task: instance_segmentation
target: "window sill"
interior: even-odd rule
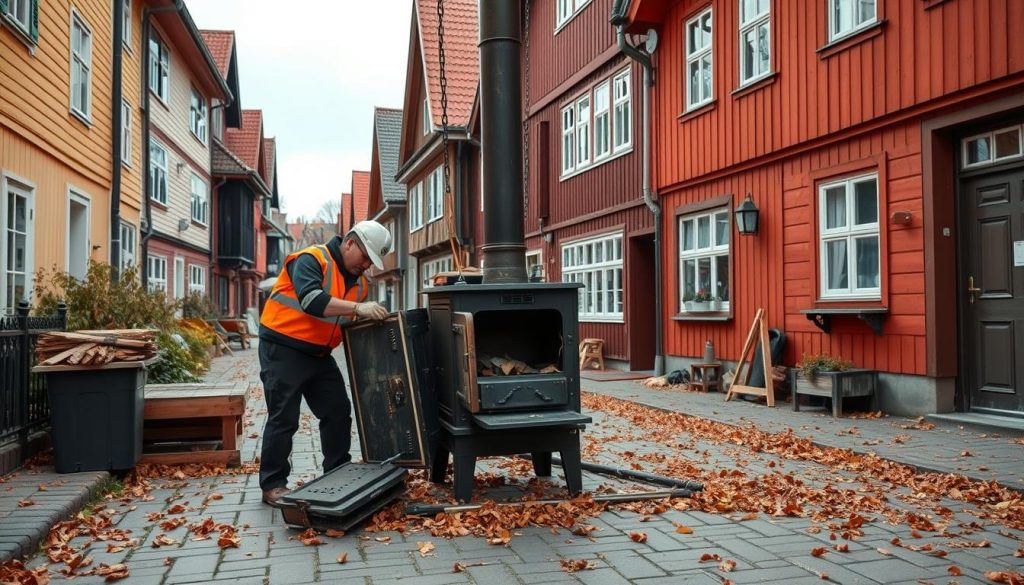
[[[672,320],[685,322],[694,321],[721,322],[729,321],[733,319],[733,315],[729,312],[725,311],[713,312],[710,311],[706,312],[687,312],[679,313],[671,317]]]
[[[633,151],[631,142],[619,147],[619,151],[612,151],[610,155],[602,155],[602,157],[588,164],[587,166],[578,168],[566,174],[561,175],[559,181],[561,182],[585,173],[628,154]]]
[[[151,95],[156,98],[157,102],[161,105],[168,111],[170,111],[170,107],[167,101],[157,93],[151,88],[147,89]]]
[[[624,319],[621,317],[609,317],[605,318],[599,317],[580,317],[579,319],[580,323],[595,323],[618,324],[624,324]]]
[[[428,219],[427,224],[435,223],[443,218],[443,214],[442,216],[435,217]]]
[[[195,132],[190,129],[190,133],[194,139],[198,142],[205,148],[208,146],[207,142],[198,136]]]
[[[208,224],[200,221],[193,218],[191,222],[192,225],[197,227],[197,228],[205,230],[208,228]]]
[[[931,9],[948,1],[946,0],[924,0],[924,8],[926,11]]]
[[[72,107],[69,111],[70,114],[88,128],[91,129],[92,125],[90,118],[81,112]]]
[[[778,71],[773,71],[734,90],[731,94],[735,99],[738,99],[746,96],[774,83],[778,75]]]
[[[682,112],[677,117],[680,123],[686,122],[714,110],[717,103],[717,99],[714,99],[692,110]]]
[[[14,35],[20,41],[25,44],[30,56],[34,56],[37,47],[37,43],[31,37],[27,31],[21,27],[21,25],[10,16],[4,14],[0,16],[0,24],[7,25],[7,27]]]
[[[164,211],[168,211],[168,205],[155,199],[151,198],[149,200],[150,204],[156,208]]]
[[[880,35],[882,33],[887,21],[883,18],[868,26],[849,35],[833,40],[819,48],[816,51],[821,59],[825,59],[861,43]]]

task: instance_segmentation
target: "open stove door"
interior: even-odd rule
[[[348,530],[400,496],[405,490],[406,467],[427,468],[437,443],[439,427],[433,381],[433,371],[428,341],[429,319],[425,308],[399,312],[380,322],[357,322],[344,328],[344,341],[351,393],[364,463],[347,463],[284,496],[282,512],[287,523],[296,527],[336,528]]]

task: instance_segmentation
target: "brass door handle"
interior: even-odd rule
[[[974,287],[974,280],[973,276],[969,276],[968,281],[968,286],[967,291],[969,295],[969,301],[972,305],[975,301],[975,294],[980,292],[982,289]]]

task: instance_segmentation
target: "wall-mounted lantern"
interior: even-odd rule
[[[739,235],[755,235],[758,233],[759,221],[759,210],[753,201],[750,193],[748,193],[745,199],[735,210],[735,218]]]

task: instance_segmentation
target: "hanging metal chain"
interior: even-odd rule
[[[450,167],[448,143],[449,139],[448,128],[448,108],[446,66],[444,27],[444,0],[437,0],[436,4],[438,23],[437,29],[438,37],[438,43],[440,87],[442,112],[441,128],[442,136],[444,200],[447,230],[455,268],[461,273],[464,267],[462,255],[463,255],[461,244],[458,240],[454,212],[454,202],[449,179]]]
[[[529,152],[530,86],[530,53],[529,48],[530,12],[531,0],[524,1],[525,8],[524,25],[524,58],[525,64],[524,75],[525,81],[523,127],[523,213],[525,219],[528,215],[529,203],[529,181],[530,177]]]

